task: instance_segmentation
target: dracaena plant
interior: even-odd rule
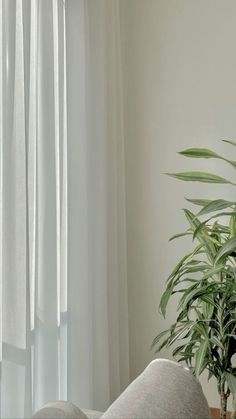
[[[236,202],[223,199],[206,200],[202,199],[186,199],[196,210],[183,209],[189,227],[184,232],[174,235],[170,240],[178,239],[185,236],[192,236],[193,248],[189,253],[183,256],[171,273],[167,280],[165,289],[160,302],[160,311],[165,318],[168,302],[175,293],[179,296],[176,321],[166,330],[160,333],[154,340],[152,345],[157,352],[165,347],[174,346],[173,355],[177,360],[186,362],[196,376],[200,375],[204,370],[208,370],[209,380],[213,375],[216,379],[221,403],[221,419],[226,419],[227,402],[228,398],[232,393],[234,409],[231,417],[236,419],[236,369],[233,364],[232,358],[236,351]],[[231,184],[235,186],[235,182],[214,174],[206,172],[195,171],[167,174],[182,181],[202,182],[213,184]],[[181,155],[192,158],[221,159],[236,169],[236,161],[230,160],[208,149],[198,148],[192,148],[180,152]],[[225,141],[235,147],[236,143],[229,141]]]

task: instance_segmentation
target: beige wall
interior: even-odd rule
[[[176,312],[174,303],[170,307],[168,319],[164,322],[157,312],[158,301],[166,279],[169,272],[191,244],[184,240],[168,243],[169,236],[185,228],[184,218],[180,209],[184,206],[184,196],[198,197],[209,196],[213,198],[234,196],[231,187],[214,187],[185,184],[166,177],[161,173],[175,170],[196,169],[205,167],[209,172],[217,169],[219,174],[225,174],[225,166],[215,162],[199,162],[188,160],[176,155],[176,151],[189,147],[199,145],[223,151],[230,156],[233,150],[220,142],[221,138],[236,139],[236,0],[121,0],[125,94],[125,121],[127,196],[128,260],[130,343],[131,375],[136,376],[153,356],[149,348],[154,335],[175,318]],[[204,389],[211,405],[216,405],[217,397],[213,383],[208,385],[204,380]],[[231,169],[227,169],[232,176]]]

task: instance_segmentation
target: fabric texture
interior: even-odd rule
[[[95,411],[96,410],[81,409],[76,406],[72,403],[68,401],[58,401],[54,402],[49,402],[33,415],[33,419],[50,419],[54,418],[73,419],[98,419],[102,417],[103,412]]]
[[[151,362],[141,375],[128,386],[125,390],[109,408],[104,414],[97,412],[88,411],[82,410],[87,414],[88,418],[115,419],[211,419],[208,405],[200,384],[194,377],[189,370],[172,361],[164,359],[159,359]],[[45,418],[53,418],[53,410],[47,412],[48,416],[41,416]],[[65,416],[67,411],[65,403]],[[35,417],[42,417],[36,415]]]
[[[159,359],[151,362],[141,375],[128,386],[128,387],[101,417],[103,419],[135,419],[133,418],[146,419],[210,419],[210,414],[208,405],[200,384],[189,371],[173,361]]]
[[[92,410],[87,409],[83,409],[83,411],[89,419],[100,419],[103,413],[103,412]]]
[[[67,401],[59,401],[57,402],[52,402],[48,403],[33,416],[34,419],[55,419],[59,418],[66,419],[89,419],[87,415],[85,413],[72,403]]]
[[[129,382],[126,256],[123,123],[122,118],[122,86],[118,0],[0,0],[0,115],[0,360],[1,364],[0,385],[0,418],[26,418],[50,400],[70,400],[78,405],[104,410]]]

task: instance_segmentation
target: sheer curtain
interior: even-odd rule
[[[30,417],[31,413],[50,400],[68,399],[83,407],[103,409],[115,398],[128,382],[129,376],[128,347],[128,320],[126,270],[124,152],[122,116],[122,82],[120,45],[119,0],[0,0],[0,310],[0,396],[1,418]]]

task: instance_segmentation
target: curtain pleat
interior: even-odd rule
[[[8,291],[8,304],[12,306],[11,320],[8,324],[8,328],[4,328],[4,339],[11,344],[19,347],[25,349],[26,345],[26,282],[28,273],[26,261],[27,257],[26,229],[27,217],[26,194],[27,194],[26,187],[27,180],[26,173],[26,141],[25,118],[25,101],[24,78],[24,56],[22,0],[16,0],[16,20],[15,43],[15,60],[14,93],[13,126],[11,149],[12,167],[11,201],[12,205],[11,231],[12,237],[11,243],[13,260],[9,261],[9,266],[8,287],[11,281],[11,295]],[[5,313],[4,323],[7,316]]]
[[[109,302],[108,309],[109,329],[112,334],[112,338],[110,335],[110,369],[111,397],[115,398],[120,389],[124,387],[127,382],[129,369],[127,360],[124,356],[128,346],[128,329],[123,325],[128,323],[127,274],[126,249],[125,199],[125,174],[124,151],[123,113],[122,78],[121,38],[120,29],[119,2],[116,0],[112,2],[106,0],[106,22],[107,34],[106,38],[107,52],[106,58],[107,62],[107,72],[106,76],[107,84],[107,96],[106,100],[108,111],[108,116],[107,131],[108,131],[106,148],[109,156],[108,163],[108,171],[109,175],[107,178],[108,196],[109,198],[107,202],[108,207],[109,225],[114,227],[108,229],[108,282]]]
[[[6,45],[6,97],[6,108],[4,118],[8,123],[5,131],[3,126],[4,135],[3,154],[4,161],[3,170],[3,195],[2,199],[3,209],[3,232],[2,236],[3,246],[3,262],[2,287],[3,295],[2,302],[3,316],[2,320],[3,336],[3,356],[1,382],[2,400],[1,408],[6,416],[13,417],[21,409],[24,414],[25,388],[26,370],[24,366],[26,359],[26,286],[28,273],[27,268],[27,207],[26,144],[25,111],[24,64],[23,17],[22,1],[18,0],[14,2],[5,2],[4,7],[9,18],[5,33]],[[17,395],[15,406],[11,401],[11,397]],[[11,23],[14,28],[11,33]]]
[[[119,8],[119,0],[0,0],[0,278],[0,418],[26,418],[48,401],[60,399],[73,401],[81,407],[105,409],[127,384],[129,379],[128,342],[124,165],[124,141],[122,119],[122,92]]]
[[[37,322],[35,340],[35,393],[37,397],[35,403],[36,407],[42,405],[46,397],[52,400],[58,399],[58,302],[57,255],[57,193],[55,136],[55,110],[54,87],[54,61],[53,38],[53,1],[39,1],[39,33],[38,56],[38,145],[37,165],[38,171],[37,194],[38,203],[37,208],[38,212],[37,237],[37,265],[36,318]]]
[[[60,3],[61,11],[60,16],[61,18],[60,27],[62,27],[60,41],[63,48],[61,55],[60,67],[62,70],[61,84],[62,88],[61,111],[62,129],[61,128],[62,136],[62,178],[61,183],[62,187],[61,200],[61,232],[60,261],[61,265],[60,270],[61,274],[60,281],[60,301],[61,321],[59,341],[60,343],[60,384],[59,393],[60,399],[67,400],[67,389],[68,385],[67,378],[67,344],[68,340],[67,327],[68,320],[67,315],[68,310],[67,303],[68,277],[68,169],[67,134],[67,85],[66,62],[66,20],[64,3]]]
[[[30,328],[33,332],[35,325],[35,286],[36,264],[36,233],[37,195],[36,191],[37,183],[37,107],[37,0],[31,0],[30,31],[30,59],[29,70],[30,74],[29,79],[29,89],[30,93],[29,98],[28,139],[28,163],[27,167],[28,177],[28,208],[29,230],[29,266],[30,288]]]
[[[107,171],[108,158],[106,146],[107,134],[106,126],[107,122],[106,83],[106,48],[105,44],[106,34],[106,3],[88,1],[86,5],[87,23],[87,82],[86,86],[88,114],[87,127],[88,167],[88,211],[89,227],[88,231],[90,258],[93,261],[89,267],[89,276],[91,284],[92,305],[93,315],[92,319],[93,325],[93,336],[92,357],[94,364],[93,380],[92,385],[94,402],[102,411],[111,399],[109,376],[109,354],[108,301],[109,296],[107,287],[108,275],[108,261],[107,257],[108,247],[107,237],[108,233],[107,192],[107,179],[109,175]],[[99,387],[101,380],[104,385]]]
[[[60,189],[60,137],[59,114],[59,48],[58,41],[59,43],[58,34],[58,0],[53,0],[53,67],[54,89],[54,128],[55,150],[55,172],[56,194],[56,249],[57,281],[57,325],[60,326],[60,292],[61,274],[60,257],[61,237],[60,222],[61,224]]]
[[[1,238],[3,237],[3,18],[2,20],[3,13],[3,9],[2,0],[0,0],[0,278],[2,278],[3,272],[3,263],[2,259],[3,245]],[[0,363],[2,360],[2,325],[3,321],[2,302],[2,282],[0,279]],[[1,405],[1,394],[0,396],[0,407]],[[1,374],[1,368],[0,370],[0,376]],[[0,391],[1,393],[1,386]]]
[[[29,283],[28,296],[29,300],[27,304],[30,314],[29,313],[28,336],[27,349],[29,352],[30,363],[28,359],[28,387],[26,387],[25,396],[26,399],[25,404],[28,408],[28,415],[34,406],[34,359],[35,353],[34,348],[35,310],[35,295],[36,273],[36,236],[37,214],[37,42],[38,29],[37,10],[37,0],[31,0],[30,9],[30,25],[29,32],[30,36],[29,57],[29,78],[28,101],[28,127],[27,156],[28,160],[27,164],[28,196],[28,252],[29,274]],[[26,416],[26,408],[25,415]]]
[[[93,392],[92,385],[93,361],[92,357],[93,345],[93,312],[94,306],[91,295],[91,281],[89,275],[90,251],[88,237],[89,220],[88,213],[88,146],[86,120],[86,73],[85,24],[85,2],[72,0],[66,3],[66,24],[67,90],[68,154],[68,233],[69,240],[68,245],[68,398],[75,402],[89,406],[93,404]]]

